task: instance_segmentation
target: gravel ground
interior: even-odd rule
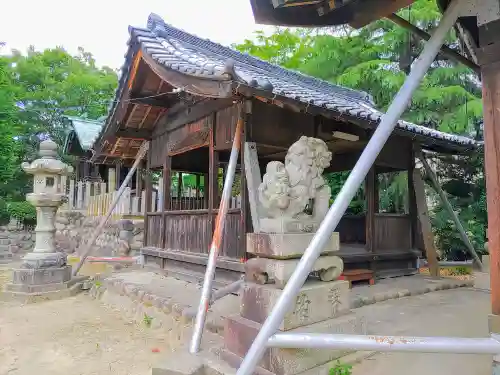
[[[160,330],[156,330],[124,320],[123,316],[117,312],[105,307],[85,294],[81,294],[74,297],[61,300],[25,305],[15,302],[0,302],[0,374],[17,375],[79,375],[101,375],[105,374],[122,375],[151,375],[151,367],[160,361],[166,353],[174,348],[168,341],[168,334]],[[10,279],[7,268],[0,268],[0,286]]]

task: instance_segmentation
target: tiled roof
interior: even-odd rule
[[[87,151],[91,148],[98,137],[103,127],[103,123],[98,121],[91,120],[73,117],[67,117],[70,122],[72,129],[75,133],[81,146],[84,151]]]
[[[167,68],[188,75],[206,79],[223,80],[233,80],[237,83],[267,91],[310,106],[315,106],[370,123],[375,127],[379,123],[383,113],[377,110],[368,94],[339,86],[277,66],[211,41],[197,37],[167,24],[158,15],[150,14],[146,29],[130,27],[131,41],[139,42],[144,52],[151,56],[153,60]],[[472,139],[442,132],[404,121],[399,121],[397,127],[401,130],[448,143],[469,147],[473,147],[476,143]],[[122,70],[122,78],[117,95],[119,95],[130,69],[130,54]]]

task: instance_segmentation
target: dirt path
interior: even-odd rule
[[[162,330],[154,330],[125,321],[122,315],[105,307],[85,294],[81,294],[72,298],[35,304],[24,305],[14,302],[0,302],[0,374],[11,375],[101,375],[105,374],[122,375],[150,375],[152,366],[162,359],[167,351],[172,349],[167,341],[168,337]],[[6,270],[0,268],[0,287],[8,278]],[[159,349],[160,353],[152,352],[155,348]]]

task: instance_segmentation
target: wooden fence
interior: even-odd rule
[[[104,216],[117,195],[117,191],[104,182],[79,181],[71,180],[63,181],[63,188],[66,192],[68,197],[67,202],[62,208],[72,210],[81,210],[86,211],[89,216]],[[122,195],[113,211],[113,215],[140,215],[144,216],[146,211],[146,190],[137,191],[127,187]],[[193,189],[187,188],[180,190],[172,189],[170,196],[170,206],[172,210],[194,210],[207,209],[204,204],[205,200],[204,194],[201,192],[196,193]],[[161,212],[163,207],[162,180],[160,179],[158,185],[154,186],[151,196],[151,206],[149,212]],[[230,208],[241,208],[241,198],[239,195],[232,198],[230,202]]]
[[[68,197],[64,208],[71,210],[81,210],[86,211],[89,216],[104,216],[117,195],[118,191],[110,189],[109,185],[103,182],[79,181],[69,180],[62,189],[65,189]],[[146,210],[146,190],[138,192],[127,187],[122,195],[113,211],[113,215],[144,215]],[[158,201],[162,199],[161,192],[157,189],[152,191],[151,202],[151,211],[156,212],[159,207],[162,207],[161,202]]]

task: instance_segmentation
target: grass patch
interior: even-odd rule
[[[329,373],[329,375],[351,375],[352,373],[352,365],[339,363],[341,362],[339,361],[338,360],[334,367],[330,368]]]
[[[143,321],[146,326],[146,327],[150,328],[152,324],[153,318],[153,317],[146,314],[144,314],[144,316]]]

